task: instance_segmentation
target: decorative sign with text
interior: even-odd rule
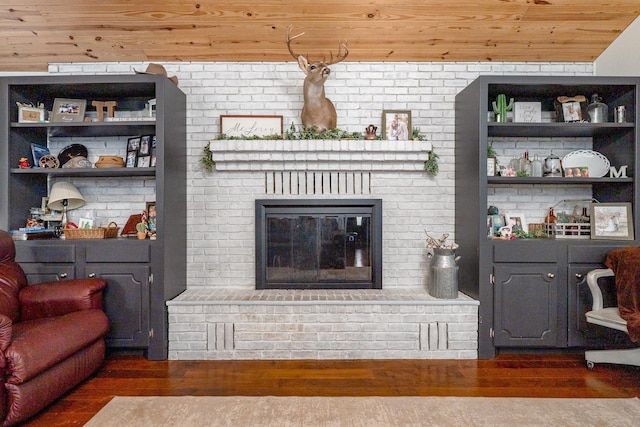
[[[263,116],[241,115],[220,115],[220,133],[230,137],[239,138],[262,137],[274,135],[282,135],[283,131],[283,116]]]
[[[515,102],[513,107],[514,113],[514,122],[537,123],[541,122],[541,102]]]

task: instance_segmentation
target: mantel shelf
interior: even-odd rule
[[[218,171],[359,171],[424,171],[424,163],[428,158],[433,145],[429,142],[419,141],[353,140],[220,140],[211,142],[210,147]]]

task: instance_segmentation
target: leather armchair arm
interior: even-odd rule
[[[21,320],[27,320],[48,317],[59,316],[73,312],[92,308],[103,309],[102,291],[106,286],[106,280],[99,278],[91,278],[89,279],[77,279],[43,283],[24,287],[20,291],[19,296],[21,311]]]

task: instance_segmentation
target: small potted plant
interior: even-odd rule
[[[136,225],[137,235],[138,239],[145,239],[147,235],[147,225],[143,222],[141,222]]]

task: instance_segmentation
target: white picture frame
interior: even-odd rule
[[[229,137],[238,138],[263,137],[283,134],[283,116],[251,115],[220,115],[220,133]]]
[[[24,106],[20,106],[18,109],[18,123],[36,123],[45,121],[45,110],[42,108],[28,107]]]
[[[540,123],[542,119],[541,102],[515,102],[513,107],[514,115],[513,121],[523,123]]]
[[[528,230],[528,224],[525,216],[523,212],[514,211],[510,211],[505,213],[505,221],[507,226],[513,222],[512,231],[521,230],[526,233]]]

